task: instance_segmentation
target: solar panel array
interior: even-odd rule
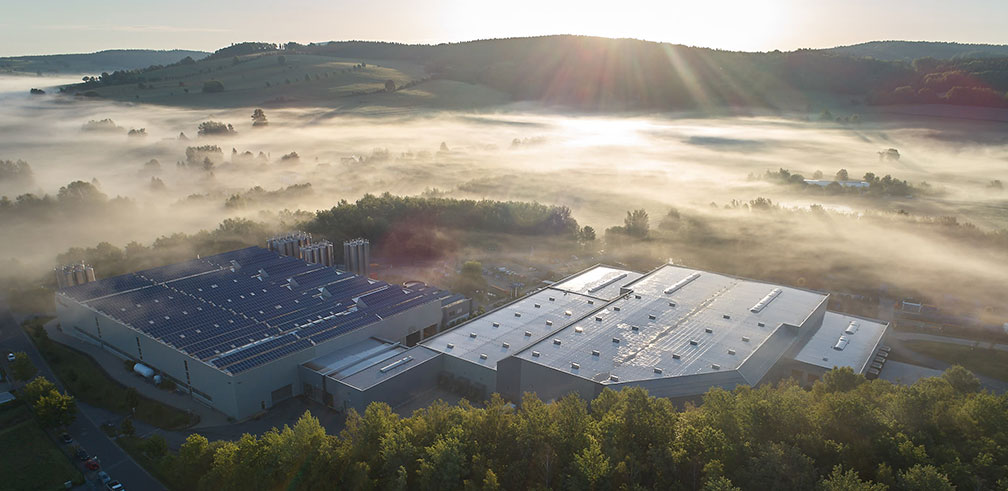
[[[323,266],[310,264],[257,247],[249,248],[106,279],[61,290],[65,294],[177,349],[229,373],[236,374],[353,331],[432,300],[425,295]]]

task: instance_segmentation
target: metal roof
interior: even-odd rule
[[[517,352],[546,335],[596,309],[606,302],[599,299],[550,287],[545,288],[421,343],[428,348],[495,369],[498,361]]]
[[[829,369],[836,367],[850,367],[858,373],[862,373],[873,358],[875,350],[888,328],[888,324],[874,320],[831,312],[827,312],[821,327],[794,359],[802,362]],[[833,349],[842,335],[848,341],[842,350]],[[851,323],[856,323],[853,329]]]
[[[396,286],[285,256],[256,246],[102,280],[61,290],[60,294],[74,299],[172,347],[228,373],[235,374],[264,364],[377,322],[384,318],[437,299]]]
[[[618,383],[737,370],[748,383],[755,384],[788,348],[797,334],[782,324],[798,326],[826,300],[826,294],[743,279],[666,264],[624,287],[633,290],[515,355],[524,360],[602,383]],[[781,292],[759,310],[754,307],[776,288]]]

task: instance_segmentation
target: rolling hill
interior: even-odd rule
[[[56,73],[95,73],[137,69],[155,65],[164,65],[177,62],[187,57],[198,59],[208,56],[208,52],[185,50],[125,50],[109,50],[83,54],[68,54],[23,56],[0,58],[0,71]]]
[[[929,57],[941,60],[949,60],[959,58],[983,58],[1008,56],[1008,45],[976,44],[969,44],[946,42],[905,41],[875,41],[827,49],[822,51],[843,55],[858,57],[869,57],[880,60],[891,61],[900,61],[909,63],[916,59]]]
[[[810,105],[847,104],[950,104],[1001,107],[1008,105],[1008,57],[937,59],[915,64],[815,50],[757,53],[725,51],[635,40],[566,35],[486,40],[436,45],[419,45],[353,41],[300,45],[291,43],[281,47],[266,43],[238,43],[197,61],[190,59],[167,66],[117,72],[65,88],[71,94],[137,102],[204,107],[229,107],[284,105],[346,108],[368,106],[383,107],[468,108],[518,101],[592,111],[658,110],[718,110],[722,108],[804,108]]]

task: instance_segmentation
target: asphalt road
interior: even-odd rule
[[[99,428],[97,423],[93,421],[83,412],[79,410],[77,420],[66,430],[88,453],[99,458],[102,467],[113,479],[121,481],[125,488],[139,490],[158,490],[166,488],[137,463]],[[6,363],[6,353],[24,351],[39,370],[39,375],[44,376],[54,382],[60,390],[65,390],[61,382],[55,376],[26,334],[16,321],[9,309],[5,299],[0,298],[0,353],[3,353]],[[93,477],[93,473],[85,472],[86,477]],[[92,486],[91,481],[85,488]]]

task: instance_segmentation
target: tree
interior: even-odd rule
[[[396,85],[394,81],[390,79],[385,81],[384,87],[386,92],[394,92],[396,89]]]
[[[268,125],[268,121],[266,115],[262,109],[256,108],[251,117],[253,123],[253,127],[259,127]]]
[[[43,425],[52,428],[69,426],[76,419],[77,408],[75,399],[68,394],[53,389],[36,401],[35,406],[35,410],[39,420]]]
[[[9,366],[11,371],[11,375],[15,380],[24,382],[29,380],[34,377],[38,370],[25,352],[16,352],[14,361],[10,362]]]
[[[824,174],[823,173],[821,170],[816,170],[813,174],[812,178],[818,180],[822,179]]]
[[[224,87],[221,81],[214,80],[205,81],[202,87],[202,92],[207,93],[216,93],[224,91]]]
[[[862,481],[856,471],[850,470],[844,471],[842,465],[836,465],[831,473],[827,478],[820,482],[819,487],[820,491],[884,491],[888,488],[883,484]]]
[[[20,389],[20,393],[26,402],[33,406],[41,397],[53,391],[57,390],[55,385],[45,377],[37,377]]]
[[[643,209],[636,209],[638,210],[628,211],[624,223],[625,233],[630,236],[643,239],[646,238],[649,232],[649,220],[648,213]]]
[[[845,181],[849,180],[849,175],[847,170],[845,169],[840,169],[836,174],[836,180],[839,181]]]
[[[199,124],[198,129],[198,135],[202,136],[219,135],[232,135],[237,134],[232,125],[216,121],[204,121]]]
[[[593,227],[585,225],[579,233],[579,240],[583,242],[590,242],[596,240],[596,233]]]
[[[120,425],[120,430],[124,435],[129,436],[133,436],[135,433],[135,427],[132,422],[131,418],[125,418]]]

